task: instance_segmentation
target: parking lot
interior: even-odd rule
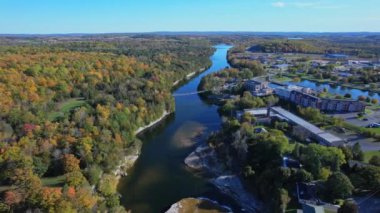
[[[340,133],[334,132],[334,134],[342,138],[348,143],[345,144],[352,146],[356,143],[359,143],[361,146],[363,151],[367,152],[368,151],[379,151],[380,149],[380,142],[376,142],[376,140],[372,138],[366,138],[360,135],[358,135],[354,133]],[[374,111],[369,114],[365,114],[362,118],[358,118],[358,113],[356,113],[334,114],[333,116],[342,118],[343,119],[347,122],[353,125],[362,127],[366,127],[374,123],[380,123],[380,111]]]
[[[376,123],[380,123],[380,111],[373,111],[369,114],[365,114],[362,118],[358,118],[358,113],[353,113],[337,114],[333,114],[333,116],[342,118],[343,119],[347,122],[352,124],[356,126],[366,127],[371,124]]]

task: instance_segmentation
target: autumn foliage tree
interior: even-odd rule
[[[191,72],[200,70],[210,65],[211,46],[208,41],[198,38],[149,38],[143,39],[123,38],[117,41],[100,38],[95,39],[81,38],[80,42],[66,39],[51,43],[49,39],[41,38],[43,42],[36,42],[29,38],[23,38],[21,43],[0,38],[0,184],[18,189],[7,192],[7,200],[10,205],[5,202],[0,202],[0,209],[8,209],[15,206],[22,211],[32,207],[49,212],[71,212],[77,210],[82,213],[92,211],[97,202],[108,202],[107,206],[118,206],[118,197],[98,199],[98,196],[106,196],[115,190],[115,181],[110,179],[99,185],[99,178],[105,173],[111,173],[120,162],[126,151],[133,151],[139,147],[139,141],[135,136],[135,130],[160,117],[164,111],[174,111],[174,100],[170,93],[173,83],[184,78]],[[60,180],[56,185],[42,180],[50,178]],[[88,190],[89,182],[96,186],[94,191]],[[70,187],[71,193],[67,193],[62,187]]]

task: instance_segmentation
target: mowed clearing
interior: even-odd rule
[[[72,98],[74,99],[69,99],[65,101],[58,103],[56,107],[56,111],[49,113],[48,118],[51,121],[55,121],[60,118],[63,117],[64,117],[64,115],[70,112],[76,108],[86,105],[88,103],[82,98]]]

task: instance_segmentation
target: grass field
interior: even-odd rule
[[[375,112],[371,109],[367,108],[366,107],[365,112],[366,115],[370,115],[374,113]]]
[[[10,186],[0,186],[0,193],[7,191],[13,188]]]
[[[288,77],[283,76],[281,77],[276,77],[271,80],[273,80],[277,82],[281,82],[280,83],[284,82],[288,82],[292,81],[292,79]]]
[[[373,156],[377,156],[376,155],[380,157],[380,151],[368,151],[370,152],[365,152],[364,155],[365,162],[368,162]]]
[[[48,178],[41,178],[41,179],[43,186],[48,187],[52,187],[63,186],[63,184],[65,181],[65,176],[63,175],[61,176],[54,177]],[[0,186],[0,193],[13,189],[15,188],[11,186]]]
[[[65,181],[65,177],[63,174],[62,176],[52,177],[47,178],[43,178],[41,179],[42,181],[43,186],[55,187],[56,186],[62,186]]]
[[[56,108],[57,110],[53,112],[52,112],[48,115],[48,119],[51,121],[53,121],[63,116],[67,113],[74,109],[82,106],[86,104],[86,101],[78,98],[74,99],[70,99],[63,102],[57,104]]]
[[[380,135],[380,128],[367,128],[367,130],[368,130],[379,135]]]

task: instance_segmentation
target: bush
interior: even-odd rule
[[[100,178],[102,173],[102,169],[99,166],[95,165],[91,165],[93,166],[89,167],[88,171],[86,172],[86,176],[88,180],[91,185],[95,185],[98,184]]]
[[[379,166],[380,168],[380,156],[373,156],[369,161],[370,164],[375,166]]]
[[[339,199],[343,199],[348,197],[352,195],[352,192],[354,188],[350,180],[347,176],[340,172],[334,172],[328,179],[325,184],[326,188],[326,197],[330,200]]]

